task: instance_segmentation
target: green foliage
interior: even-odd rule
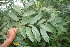
[[[34,1],[35,0],[29,0],[29,2],[25,5],[25,9],[26,9],[32,5],[33,5]]]
[[[32,31],[36,40],[37,40],[39,43],[41,39],[40,38],[40,34],[37,28],[33,26],[32,27]]]
[[[30,11],[26,10],[28,11],[24,12],[25,13],[21,16],[26,16],[24,17],[29,16],[30,16],[36,13],[34,10],[28,10]]]
[[[46,31],[51,32],[53,31],[49,30],[51,29],[46,26],[42,24],[39,26]]]
[[[39,21],[42,15],[39,14],[37,15],[31,19],[30,24],[33,24],[37,22],[38,19]]]
[[[19,28],[19,31],[21,35],[25,38],[26,38],[26,36],[25,27],[21,28]]]
[[[14,27],[14,26],[18,28],[19,28],[16,39],[11,43],[13,43],[17,42],[21,44],[16,46],[17,47],[48,47],[46,46],[51,47],[68,47],[70,46],[69,42],[70,44],[70,36],[69,38],[70,32],[69,33],[70,28],[69,30],[70,26],[69,28],[70,25],[66,23],[69,23],[70,21],[70,10],[69,12],[70,8],[70,2],[67,1],[69,0],[52,0],[54,1],[48,0],[23,0],[24,3],[22,3],[26,5],[24,7],[17,5],[16,5],[11,2],[12,3],[8,5],[10,6],[7,6],[6,10],[2,11],[4,10],[0,11],[1,16],[0,14],[0,23],[1,21],[0,26],[0,34],[1,38],[0,36],[1,43],[5,40],[7,36],[6,33],[8,29]],[[15,47],[13,44],[11,47]]]
[[[21,11],[22,8],[20,6],[12,5],[12,8],[17,12],[21,14],[22,10]]]
[[[31,18],[29,17],[23,17],[21,21],[20,22],[21,25],[24,25],[30,22]]]
[[[19,18],[16,16],[17,15],[11,12],[10,11],[8,15],[14,20],[17,21],[19,21]]]
[[[32,33],[30,28],[28,27],[26,27],[26,33],[29,39],[33,42],[34,41],[34,37]]]
[[[40,30],[41,34],[45,41],[48,42],[49,42],[49,37],[45,30],[41,29]]]

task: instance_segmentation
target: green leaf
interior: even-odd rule
[[[28,27],[26,27],[26,33],[29,39],[33,42],[34,42],[34,37],[32,33],[30,28]]]
[[[62,27],[64,26],[59,26],[59,27],[63,32],[67,32],[66,28]]]
[[[50,22],[53,26],[58,27],[59,25],[57,24],[64,22],[62,18],[60,17],[55,17],[55,19],[51,22]]]
[[[0,26],[0,29],[4,27],[9,23],[5,22]]]
[[[39,27],[46,31],[51,32],[53,32],[49,29],[51,28],[49,28],[43,24],[38,25],[41,26]]]
[[[33,5],[34,4],[34,0],[30,0],[25,6],[25,9],[29,8],[28,7]]]
[[[25,12],[24,13],[22,16],[30,16],[36,13],[34,10],[28,10]]]
[[[14,26],[13,22],[9,22],[6,26],[8,27],[6,28],[10,28]]]
[[[19,21],[19,19],[16,15],[15,13],[11,12],[8,13],[8,14],[13,20],[18,21]]]
[[[50,15],[51,17],[46,21],[49,22],[50,22],[54,20],[55,18],[55,13],[51,13]]]
[[[66,16],[65,19],[67,22],[67,23],[70,22],[70,16]]]
[[[40,32],[43,38],[46,42],[49,42],[49,37],[45,30],[44,30],[40,28]]]
[[[53,22],[58,23],[62,22],[64,20],[60,17],[56,17]]]
[[[21,14],[21,7],[20,6],[12,5],[12,8],[17,12]]]
[[[19,30],[20,33],[25,39],[26,37],[25,27],[20,27]]]
[[[49,13],[50,14],[54,12],[55,12],[55,8],[54,10],[52,6],[48,6],[46,9],[46,7],[42,7],[40,10],[42,11],[43,10]]]
[[[40,20],[40,19],[42,16],[41,10],[39,10],[38,13],[38,15],[34,16],[36,17],[31,18],[30,24],[34,24],[35,23],[39,20]]]
[[[55,28],[59,31],[57,32],[58,34],[59,35],[63,33],[61,29],[59,27]]]
[[[37,15],[31,19],[30,24],[34,24],[35,23],[39,20],[40,20],[40,19],[42,15],[40,14]]]
[[[63,26],[68,24],[64,21],[60,22],[62,23],[58,23],[58,25]]]
[[[60,35],[61,34],[63,34],[63,32],[67,32],[67,29],[62,26],[60,26],[56,28],[58,31],[57,33]]]
[[[56,30],[54,26],[49,23],[45,23],[45,26],[49,28],[51,31],[52,32],[56,32]]]
[[[32,31],[36,40],[39,42],[40,42],[41,38],[40,39],[40,34],[38,30],[35,26],[32,26]]]
[[[40,11],[44,10],[45,11],[49,13],[51,10],[51,9],[47,7],[46,9],[46,7],[42,7],[41,9],[40,7]]]
[[[20,20],[21,23],[19,24],[24,25],[30,22],[31,18],[30,20],[30,17],[23,17],[21,21]]]
[[[43,19],[39,21],[38,24],[41,24],[47,20],[45,19]]]

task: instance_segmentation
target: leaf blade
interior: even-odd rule
[[[26,27],[26,33],[29,39],[33,42],[34,42],[34,37],[32,33],[30,28],[28,27]]]
[[[11,18],[12,19],[16,21],[19,21],[19,18],[16,16],[17,15],[12,12],[9,12],[8,14]]]
[[[46,42],[49,42],[49,37],[45,30],[44,30],[40,28],[40,32],[43,38]]]
[[[40,39],[40,34],[36,27],[34,26],[32,26],[32,31],[36,40],[39,42],[40,42],[41,38]]]

